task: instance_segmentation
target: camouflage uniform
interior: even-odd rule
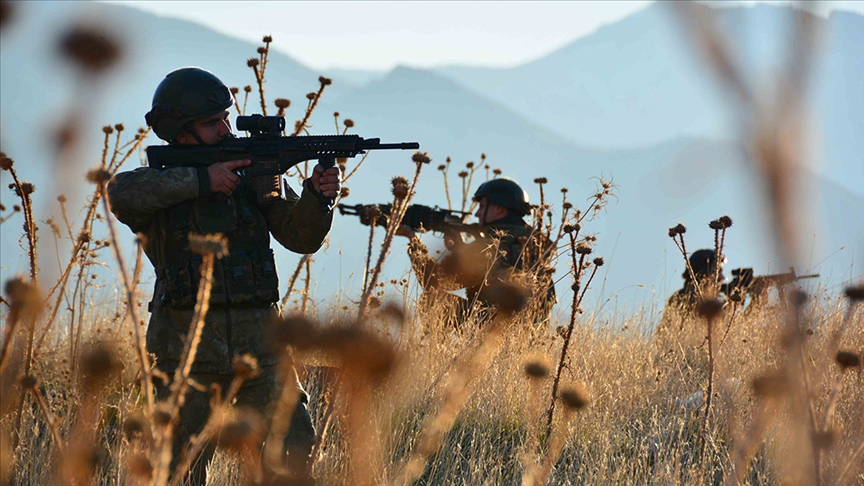
[[[144,168],[117,174],[108,186],[111,209],[118,219],[143,237],[143,249],[155,269],[157,278],[150,308],[152,314],[147,333],[147,350],[156,356],[156,366],[171,376],[178,365],[192,317],[200,274],[201,257],[190,253],[188,234],[223,233],[228,242],[229,255],[215,261],[211,302],[193,366],[193,378],[205,385],[212,382],[227,384],[233,376],[232,357],[249,353],[255,357],[261,367],[261,377],[245,385],[238,398],[238,403],[247,402],[261,412],[278,387],[275,366],[279,351],[266,345],[264,323],[278,312],[275,302],[279,299],[278,277],[270,244],[270,234],[287,249],[299,253],[313,253],[320,248],[331,226],[332,212],[322,210],[309,180],[299,197],[288,187],[285,198],[264,205],[256,203],[256,195],[248,178],[242,178],[231,197],[211,193],[207,168],[176,167],[164,170]],[[210,410],[208,395],[191,390],[175,442],[175,465],[182,446],[202,427]],[[314,430],[305,407],[297,407],[289,441],[301,443],[307,457],[314,438]],[[211,447],[204,454],[192,476],[193,484],[204,484],[204,468],[213,452]],[[163,399],[168,389],[159,385],[157,392]]]
[[[409,253],[413,268],[424,291],[431,292],[433,301],[455,296],[445,292],[435,292],[465,288],[467,300],[458,301],[457,321],[462,322],[477,305],[482,311],[491,307],[490,299],[487,293],[490,281],[510,281],[514,276],[514,270],[521,271],[532,266],[538,257],[537,247],[533,242],[532,227],[526,224],[519,215],[511,215],[483,227],[485,236],[460,247],[439,261],[432,258],[423,242],[417,237],[412,238],[409,244]],[[550,271],[541,271],[536,275],[540,282],[535,284],[542,294],[533,299],[539,304],[536,321],[548,321],[552,307],[557,302]]]

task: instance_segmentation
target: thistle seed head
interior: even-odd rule
[[[590,402],[589,394],[584,385],[576,383],[564,388],[560,393],[560,398],[565,406],[573,410],[579,410],[585,408]]]
[[[584,242],[581,242],[577,245],[576,249],[576,253],[580,255],[587,255],[591,254],[593,250],[592,249],[588,244]]]
[[[0,151],[0,169],[7,171],[10,170],[13,166],[14,161],[4,153]]]
[[[256,51],[259,54],[265,54],[267,51],[268,50],[264,47],[258,47]]]
[[[723,227],[722,223],[718,220],[712,220],[709,224],[709,228],[713,229],[714,230],[719,230],[723,229]]]
[[[189,234],[189,247],[192,252],[199,255],[214,254],[218,259],[228,254],[228,240],[221,234],[211,234],[203,235]]]
[[[432,159],[429,157],[427,152],[418,152],[420,151],[412,153],[412,162],[419,164],[426,164],[430,163]]]
[[[340,188],[340,196],[339,194],[340,199],[342,199],[347,198],[350,194],[350,189],[347,187],[344,187],[344,186]]]
[[[89,170],[86,177],[88,181],[98,184],[103,184],[110,180],[112,176],[110,172],[101,168]]]
[[[276,98],[274,101],[276,107],[280,109],[287,109],[290,105],[290,100],[285,98]]]
[[[232,367],[237,376],[247,380],[257,376],[259,372],[259,368],[257,360],[255,357],[249,354],[245,354],[241,356],[235,356],[232,360]]]
[[[316,99],[317,97],[317,93],[313,92],[309,92],[311,93],[307,93],[306,96],[307,100],[312,101]]]
[[[266,35],[262,37],[262,42],[267,43],[271,43],[272,41],[272,36],[270,35]]]
[[[457,175],[459,177],[464,179],[468,177],[469,173],[466,171],[460,171]]]
[[[861,366],[861,357],[857,354],[853,352],[841,350],[836,354],[835,360],[838,364],[843,370],[850,368],[857,368]]]
[[[318,79],[320,84],[323,86],[328,86],[332,84],[332,79],[322,76],[321,75]]]
[[[524,364],[523,371],[529,379],[536,380],[540,380],[549,376],[550,366],[545,360],[539,358],[535,359],[531,359]]]
[[[498,176],[499,176],[502,174],[502,170],[498,168],[494,168],[496,169],[493,169],[493,175]]]
[[[251,58],[247,59],[247,66],[253,68],[258,66],[259,64],[259,59],[257,58]]]
[[[721,313],[723,308],[723,302],[717,299],[706,299],[699,303],[696,308],[697,314],[706,319],[713,319]]]
[[[114,130],[113,127],[109,126],[105,125],[107,126],[103,126],[102,131],[107,135],[108,135],[112,134]]]
[[[677,234],[682,235],[686,233],[686,227],[683,225],[684,224],[679,222],[675,227]]]
[[[239,92],[239,87],[231,87],[230,90],[231,94],[236,96]]]
[[[355,124],[353,120],[351,119],[346,119],[343,121],[343,125],[347,128],[351,128],[354,127]]]
[[[788,391],[789,384],[785,375],[779,374],[769,374],[755,378],[752,384],[755,394],[762,398],[776,398],[781,396]]]
[[[245,85],[243,89],[245,93],[251,93],[252,89],[252,86],[250,85]]]
[[[122,50],[118,43],[104,32],[92,26],[76,26],[61,36],[59,43],[59,50],[66,57],[86,70],[98,73],[111,66],[122,57]]]
[[[536,178],[534,179],[534,183],[539,184],[544,184],[548,183],[548,179],[544,177],[539,177],[541,178]]]
[[[719,218],[719,220],[721,224],[724,229],[731,227],[733,223],[731,217],[727,216],[729,215],[724,215]]]
[[[864,282],[854,286],[847,287],[844,291],[845,296],[850,300],[853,304],[859,302],[864,301]]]
[[[114,129],[119,132],[122,132],[125,128],[124,124],[120,123],[114,125]]]
[[[596,258],[593,261],[594,265],[598,266],[599,267],[604,265],[604,258],[601,256]]]

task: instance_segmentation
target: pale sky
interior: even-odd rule
[[[346,68],[385,70],[401,65],[425,68],[454,64],[503,67],[514,66],[536,59],[596,30],[647,7],[653,1],[542,1],[520,2],[463,1],[441,2],[352,1],[292,2],[126,1],[121,3],[160,15],[180,18],[196,22],[235,37],[259,43],[265,33],[274,37],[274,47],[313,69]],[[864,14],[864,0],[819,2],[823,11],[834,9],[849,10]],[[788,4],[789,2],[723,1],[720,5],[763,3]]]

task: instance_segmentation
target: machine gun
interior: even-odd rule
[[[413,142],[391,143],[381,143],[379,138],[365,139],[357,135],[300,136],[287,137],[282,135],[285,127],[285,118],[280,116],[265,116],[257,115],[237,116],[236,129],[249,132],[250,136],[225,140],[213,145],[199,146],[181,146],[175,145],[149,146],[146,150],[150,167],[160,169],[175,167],[206,167],[214,163],[248,159],[252,161],[250,165],[237,170],[240,177],[251,177],[259,204],[282,197],[284,189],[281,175],[301,162],[315,160],[325,168],[333,167],[337,158],[354,157],[369,150],[408,149],[419,149],[419,143]],[[321,207],[328,211],[332,208],[333,199],[320,197]]]
[[[471,213],[413,204],[408,207],[401,222],[416,231],[431,231],[439,233],[445,233],[452,230],[476,235],[480,233],[480,229],[477,224],[465,224],[465,220]],[[388,226],[391,215],[391,205],[387,204],[377,205],[368,205],[360,204],[354,205],[338,204],[339,214],[351,216],[358,216],[362,225]]]
[[[820,274],[797,275],[794,269],[790,267],[790,271],[786,273],[773,274],[769,275],[754,275],[753,268],[743,268],[733,269],[730,274],[734,277],[732,281],[722,286],[721,290],[728,295],[737,295],[742,296],[747,293],[755,300],[765,300],[771,288],[776,288],[781,295],[785,293],[785,286],[803,279],[818,278]]]

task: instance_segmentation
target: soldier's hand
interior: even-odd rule
[[[208,167],[208,173],[210,180],[210,188],[213,193],[221,193],[230,196],[239,183],[241,178],[232,170],[250,165],[252,162],[248,160],[243,160],[231,161],[213,164]]]
[[[395,233],[396,235],[403,236],[408,237],[406,238],[412,239],[416,236],[416,232],[409,226],[405,224],[400,224]]]
[[[340,193],[342,180],[340,168],[336,166],[326,169],[318,163],[314,168],[312,173],[311,180],[314,189],[320,194],[326,197],[335,199]]]

